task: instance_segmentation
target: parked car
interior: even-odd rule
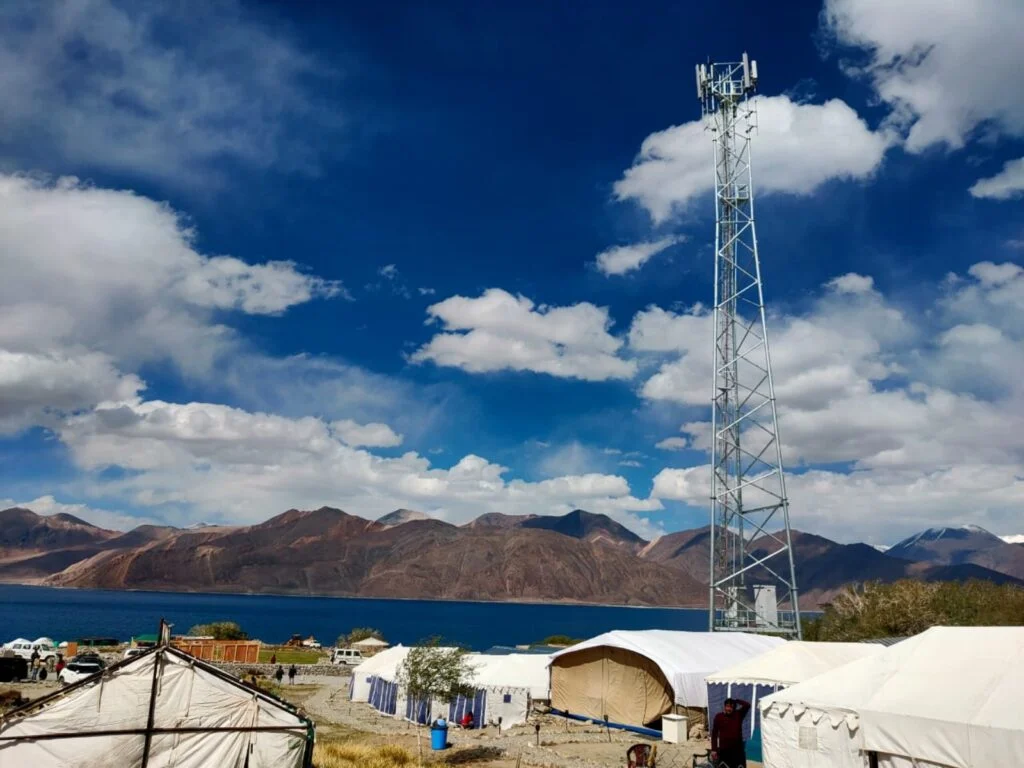
[[[123,656],[124,659],[129,659],[144,653],[150,649],[138,647],[132,647],[134,648],[129,648],[124,651]]]
[[[58,675],[58,681],[64,685],[70,685],[93,675],[100,673],[104,669],[105,665],[99,656],[92,655],[84,657],[78,656],[71,660]]]
[[[51,644],[35,642],[19,638],[3,645],[4,651],[11,651],[16,656],[30,661],[34,651],[38,651],[40,657],[46,665],[52,667],[56,660],[58,652]]]
[[[364,659],[361,653],[358,649],[344,648],[336,648],[332,650],[331,661],[332,664],[347,665],[355,666],[361,663]]]
[[[29,669],[27,660],[18,656],[12,655],[10,656],[0,656],[0,682],[9,682],[23,680],[29,678]]]

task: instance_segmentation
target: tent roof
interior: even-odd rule
[[[627,631],[617,630],[597,636],[552,655],[553,663],[566,656],[583,650],[605,646],[633,651],[648,658],[658,666],[673,689],[676,703],[683,706],[707,707],[706,676],[762,653],[786,642],[782,638],[737,632],[729,633],[692,632],[659,630]]]
[[[0,723],[0,764],[8,760],[38,768],[70,764],[86,766],[116,764],[131,768],[142,765],[147,748],[151,765],[171,764],[186,768],[217,764],[233,764],[251,748],[250,766],[301,766],[312,745],[308,737],[314,724],[293,707],[265,692],[245,686],[239,680],[173,647],[160,646],[111,666],[107,670],[8,713]]]
[[[792,685],[804,681],[835,668],[859,659],[884,652],[884,646],[875,644],[789,641],[764,653],[721,670],[707,677],[707,683],[745,683],[777,685]]]
[[[550,657],[536,654],[509,654],[501,655],[479,654],[469,654],[467,662],[474,674],[470,684],[477,688],[508,689],[528,689],[532,698],[539,699],[549,699],[550,693],[548,667],[550,663]]]
[[[761,705],[763,713],[774,710],[783,715],[791,706],[797,716],[808,710],[827,716],[835,726],[845,719],[851,729],[859,728],[862,749],[912,757],[958,768],[981,765],[1024,765],[1024,707],[1020,706],[1020,690],[1024,689],[1024,627],[936,627],[877,653],[766,697]]]
[[[367,659],[353,668],[353,675],[393,675],[398,666],[403,662],[410,649],[402,645],[398,644],[379,653]]]
[[[386,647],[390,644],[375,637],[368,637],[356,642],[350,644],[353,646],[366,647]]]

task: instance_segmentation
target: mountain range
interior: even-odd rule
[[[20,507],[0,511],[0,582],[91,588],[296,594],[353,595],[373,597],[585,602],[636,605],[699,606],[707,602],[709,535],[707,527],[668,534],[650,543],[605,515],[576,510],[563,516],[486,514],[460,527],[408,510],[397,510],[374,522],[327,506],[316,510],[290,510],[257,525],[186,528],[141,526],[126,533],[102,529],[70,515],[41,516]],[[1024,553],[1024,547],[1005,542],[981,529],[942,529],[906,539],[885,553],[865,544],[842,544],[808,533],[793,531],[793,549],[804,608],[819,606],[850,582],[915,578],[930,581],[983,579],[1024,584],[1017,553]]]

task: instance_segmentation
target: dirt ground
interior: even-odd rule
[[[675,745],[648,741],[636,734],[604,729],[593,725],[545,716],[535,716],[529,724],[508,729],[499,734],[496,726],[466,732],[454,729],[449,732],[450,749],[436,755],[449,764],[493,768],[529,767],[536,768],[623,768],[628,747],[637,743],[656,743],[658,763],[663,768],[691,768],[693,754],[704,754],[708,747],[707,740]],[[380,715],[368,705],[348,701],[348,679],[322,678],[316,681],[307,676],[302,685],[283,686],[282,695],[305,709],[317,723],[318,733],[325,736],[355,738],[371,743],[396,743],[415,752],[417,748],[416,728],[409,723]],[[429,732],[423,729],[420,734],[428,754]],[[536,723],[541,725],[539,733],[535,729]]]

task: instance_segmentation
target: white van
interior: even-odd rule
[[[51,665],[56,661],[57,651],[50,645],[36,643],[20,638],[3,645],[3,651],[12,651],[14,655],[25,659],[30,660],[34,651],[38,651],[40,659],[46,664]]]
[[[358,649],[342,648],[336,648],[332,650],[331,663],[334,664],[354,666],[360,664],[364,659],[361,653]]]

